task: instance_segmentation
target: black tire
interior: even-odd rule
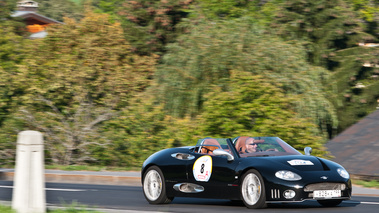
[[[163,204],[171,202],[173,198],[168,198],[166,194],[165,181],[162,171],[156,166],[151,166],[153,167],[148,168],[144,174],[143,177],[143,192],[146,199],[150,204]]]
[[[266,198],[264,182],[262,177],[258,171],[253,169],[252,169],[248,171],[242,176],[241,186],[240,187],[241,198],[246,207],[249,208],[254,209],[265,208],[267,207],[266,202]]]
[[[342,201],[343,200],[334,199],[332,200],[317,200],[319,204],[323,205],[321,206],[329,207],[333,207],[339,205]]]

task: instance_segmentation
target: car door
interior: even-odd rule
[[[197,197],[218,198],[228,198],[233,187],[238,187],[238,185],[233,184],[236,179],[235,174],[235,169],[239,163],[235,160],[229,161],[226,156],[217,156],[210,154],[192,153],[194,160],[188,162],[187,170],[188,178],[188,182],[199,185],[204,187],[204,192],[198,193]]]

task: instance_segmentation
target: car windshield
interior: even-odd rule
[[[238,137],[233,140],[236,149],[240,156],[241,157],[249,157],[266,156],[270,156],[293,155],[303,155],[281,139],[277,137]]]

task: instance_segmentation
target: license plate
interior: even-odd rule
[[[341,190],[317,190],[313,192],[313,197],[316,198],[330,198],[341,197]]]

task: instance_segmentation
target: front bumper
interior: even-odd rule
[[[351,182],[349,181],[347,182],[327,182],[311,183],[304,185],[293,185],[273,184],[266,188],[266,199],[267,203],[278,202],[300,202],[306,200],[323,200],[336,199],[349,200],[351,197]],[[341,192],[340,196],[332,197],[314,197],[314,190],[340,190]],[[295,194],[293,198],[286,198],[285,196],[286,190],[288,193],[288,190],[292,190]]]

